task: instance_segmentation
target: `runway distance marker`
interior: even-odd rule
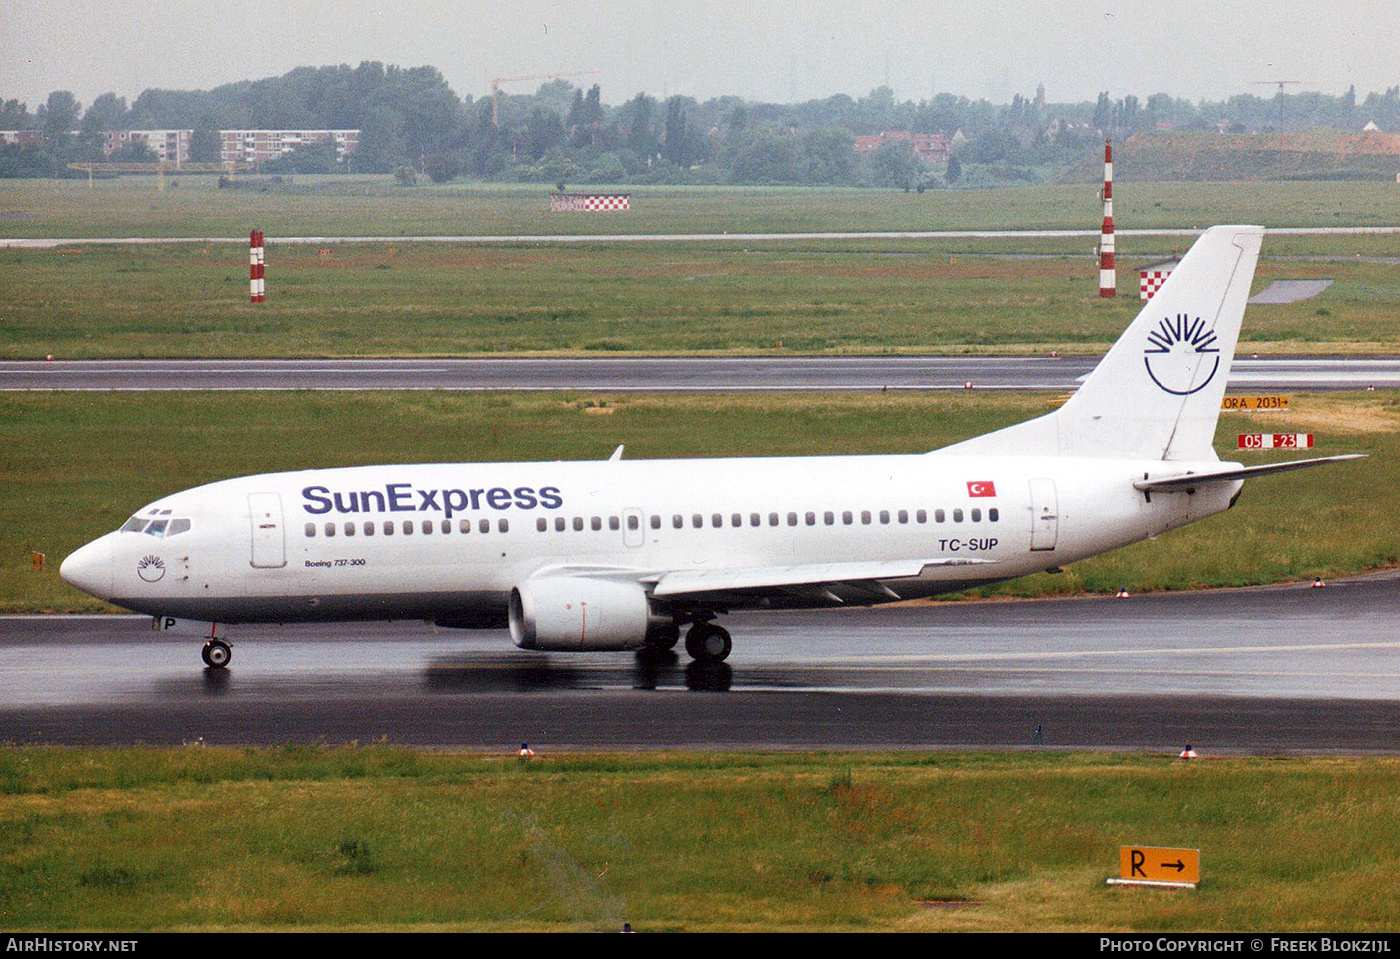
[[[1308,433],[1251,433],[1247,434],[1237,434],[1237,448],[1243,450],[1284,449],[1299,449],[1312,448],[1314,444],[1314,434]]]
[[[1242,410],[1286,410],[1290,408],[1291,395],[1260,395],[1256,396],[1223,396],[1221,408],[1223,411]]]
[[[1198,849],[1186,849],[1162,847],[1122,846],[1119,855],[1120,876],[1106,880],[1111,885],[1136,885],[1169,888],[1195,888],[1200,881],[1200,853]]]

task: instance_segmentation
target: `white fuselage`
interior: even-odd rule
[[[165,497],[136,513],[128,527],[144,527],[140,520],[189,520],[185,524],[110,533],[77,551],[64,565],[64,578],[93,594],[142,613],[227,623],[422,618],[469,626],[502,625],[511,588],[549,569],[612,570],[636,576],[674,571],[794,567],[903,560],[928,562],[918,574],[879,579],[879,592],[777,590],[740,590],[709,606],[766,608],[889,601],[937,594],[1033,573],[1119,547],[1228,508],[1241,483],[1214,483],[1192,491],[1143,494],[1132,481],[1191,468],[1191,463],[1059,457],[933,455],[908,455],[370,466],[268,474],[220,481]]]

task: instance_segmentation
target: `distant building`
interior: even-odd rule
[[[25,129],[21,130],[0,130],[0,143],[23,146],[33,145],[38,146],[43,144],[44,140],[43,131],[38,129]]]
[[[108,157],[125,148],[140,143],[144,144],[156,160],[179,165],[189,161],[189,150],[192,133],[190,129],[175,130],[134,130],[110,131],[106,133],[103,148],[104,156]]]
[[[264,162],[281,158],[297,147],[307,144],[331,141],[335,146],[335,159],[340,163],[357,148],[360,130],[220,130],[222,162]]]
[[[893,140],[902,140],[909,141],[919,159],[925,163],[945,163],[949,156],[949,139],[941,134],[915,134],[909,131],[885,131],[875,135],[859,135],[855,137],[855,152],[860,153],[871,153],[884,143]]]

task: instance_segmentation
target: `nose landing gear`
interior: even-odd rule
[[[220,639],[210,639],[204,646],[201,653],[204,663],[212,669],[222,669],[226,667],[231,659],[231,647]]]

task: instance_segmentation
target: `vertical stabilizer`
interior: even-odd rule
[[[1201,236],[1070,400],[1052,414],[946,448],[949,453],[1062,455],[1183,460],[1215,459],[1212,442],[1264,230],[1256,226],[1215,226]]]

